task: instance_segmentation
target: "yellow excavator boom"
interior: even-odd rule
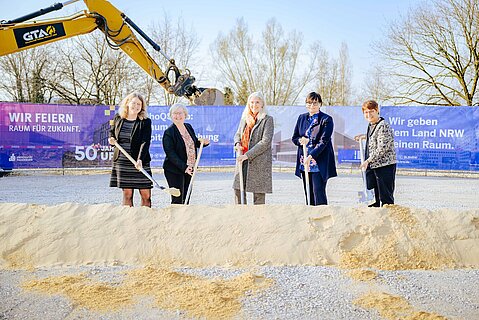
[[[149,38],[139,27],[107,0],[83,0],[88,9],[68,17],[45,20],[31,20],[34,18],[52,11],[58,10],[66,5],[80,0],[71,0],[64,3],[57,3],[45,9],[40,10],[14,20],[0,22],[0,56],[6,55],[67,38],[89,33],[97,29],[101,30],[105,35],[108,42],[113,49],[121,49],[147,73],[159,83],[168,93],[186,97],[194,104],[207,105],[216,105],[223,104],[223,95],[219,90],[198,88],[193,84],[195,80],[188,69],[181,73],[177,66],[174,59],[169,58],[154,41]],[[132,31],[134,30],[167,59],[169,63],[167,69],[164,73]],[[175,79],[169,79],[170,74],[174,75]]]

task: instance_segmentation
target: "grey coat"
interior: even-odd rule
[[[274,132],[274,125],[273,118],[265,114],[265,116],[257,121],[251,132],[248,150],[245,154],[248,158],[245,162],[247,162],[246,168],[245,191],[247,192],[260,193],[272,193],[272,140]],[[241,136],[247,123],[242,119],[234,138],[235,145],[241,141]],[[233,189],[240,189],[239,184],[239,176],[237,172],[234,178]]]

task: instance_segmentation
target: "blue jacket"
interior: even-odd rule
[[[311,153],[313,159],[317,162],[320,173],[324,181],[327,181],[329,178],[337,176],[335,161],[335,157],[331,139],[333,133],[334,125],[332,117],[320,111],[318,115],[318,124],[315,125],[312,130],[312,139],[314,148]],[[300,160],[303,153],[302,147],[299,142],[299,138],[306,136],[306,132],[309,126],[308,117],[310,113],[304,113],[299,116],[293,133],[292,142],[298,147],[297,154],[297,158],[295,175],[301,178],[300,165]]]

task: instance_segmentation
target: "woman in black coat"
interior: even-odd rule
[[[197,150],[200,146],[202,140],[197,138],[193,128],[190,124],[184,122],[189,113],[185,105],[177,103],[169,109],[169,115],[173,122],[165,131],[162,141],[164,151],[166,156],[163,165],[164,173],[167,181],[170,188],[178,188],[182,194],[178,197],[172,196],[171,204],[184,204],[187,199],[185,199],[186,195],[193,173],[194,166],[197,156]],[[204,146],[209,145],[209,139],[203,139]]]
[[[151,181],[142,174],[138,169],[143,168],[151,175],[150,163],[151,159],[149,151],[152,130],[151,123],[151,119],[147,118],[147,107],[144,98],[137,93],[131,93],[123,99],[120,105],[118,113],[115,117],[110,130],[109,141],[112,146],[116,141],[138,162],[134,165],[116,147],[114,151],[112,170],[110,182],[110,187],[118,187],[123,189],[123,205],[129,206],[133,206],[133,190],[138,188],[141,196],[141,205],[151,207],[151,191],[152,185]]]

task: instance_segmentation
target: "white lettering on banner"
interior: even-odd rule
[[[30,126],[28,125],[9,125],[9,130],[7,131],[16,132],[30,132],[31,130]]]
[[[80,130],[79,126],[47,126],[47,132],[80,132]]]
[[[30,113],[9,113],[9,118],[10,122],[31,122],[32,114]]]
[[[168,113],[162,112],[158,114],[149,114],[148,117],[153,121],[157,121],[162,120],[160,121],[166,122],[167,120],[171,120],[171,119]],[[189,121],[193,120],[193,115],[189,113],[185,120]]]
[[[8,131],[13,132],[45,132],[58,133],[81,132],[81,131],[79,126],[54,126],[48,125],[50,126],[38,125],[9,125],[8,127]]]
[[[415,137],[436,137],[436,129],[430,131],[426,130],[418,130],[412,129],[412,136]]]
[[[168,127],[169,126],[164,124],[162,125],[156,125],[152,124],[152,130],[159,131],[165,131]]]
[[[45,123],[45,122],[52,123],[73,123],[73,115],[71,114],[65,114],[59,113],[61,114],[51,113],[37,113],[36,112],[35,117],[36,122],[40,122]]]
[[[23,162],[21,161],[25,162],[29,162],[33,161],[33,156],[31,155],[22,155],[20,156],[16,156],[16,161]]]
[[[458,130],[460,129],[440,129],[440,133],[439,136],[442,137],[458,137],[462,138],[464,135],[464,129]]]
[[[420,146],[419,142],[410,142],[399,140],[398,140],[394,142],[394,144],[395,148],[408,149],[419,149],[420,147]]]
[[[216,143],[219,142],[219,135],[217,134],[197,134],[198,139],[199,138],[208,139],[211,141]]]
[[[33,125],[32,127],[32,131],[37,132],[45,132],[46,130],[46,126],[42,125],[38,125],[40,124],[36,125]]]
[[[35,122],[46,123],[46,122],[51,123],[73,123],[73,114],[53,113],[52,114],[48,113],[36,113],[34,120]],[[9,118],[10,122],[32,122],[32,113],[9,113]]]
[[[393,129],[394,136],[401,137],[408,137],[409,135],[409,131],[405,130],[395,130]]]
[[[438,124],[438,120],[424,119],[421,117],[418,119],[408,119],[407,124],[408,127],[418,126],[437,126]]]
[[[150,119],[153,121],[157,121],[161,120],[165,122],[170,119],[169,115],[166,113],[161,113],[157,114],[149,114]]]
[[[90,161],[96,160],[99,156],[101,160],[112,160],[113,158],[113,151],[108,151],[108,149],[101,148],[99,153],[97,148],[93,146],[76,146],[75,149],[75,158],[77,161],[81,161],[85,159],[86,159]]]
[[[422,146],[423,148],[428,149],[454,149],[451,143],[439,142],[437,142],[423,141]]]
[[[405,120],[400,118],[401,117],[389,117],[389,123],[392,125],[404,125]]]
[[[158,142],[162,141],[162,137],[163,135],[159,133],[155,133],[157,134],[152,134],[151,141],[152,142]]]

